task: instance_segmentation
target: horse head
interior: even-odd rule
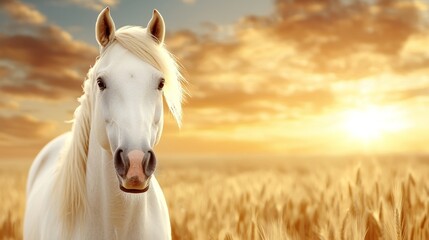
[[[165,32],[164,20],[158,11],[154,10],[152,17],[146,28],[138,27],[127,27],[116,31],[114,22],[110,15],[110,11],[107,7],[99,15],[96,24],[96,36],[100,49],[100,56],[92,72],[93,106],[93,113],[95,124],[94,133],[98,143],[105,151],[110,152],[113,157],[114,165],[119,182],[120,189],[125,192],[140,193],[148,190],[150,179],[155,170],[157,161],[153,148],[160,139],[163,126],[163,97],[164,88],[169,88],[169,92],[165,93],[170,109],[177,111],[179,105],[172,102],[167,95],[173,95],[178,93],[172,93],[172,89],[177,88],[177,67],[163,47]]]

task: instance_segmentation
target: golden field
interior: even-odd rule
[[[161,161],[157,175],[166,196],[170,211],[172,226],[173,239],[341,239],[429,239],[429,159],[422,157],[385,157],[381,158],[363,157],[351,157],[347,158],[301,159],[276,160],[272,159],[212,160],[203,161],[191,160]],[[1,161],[0,166],[0,239],[20,239],[22,235],[22,219],[25,203],[25,186],[26,176],[30,163],[23,161]]]

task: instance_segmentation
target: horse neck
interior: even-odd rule
[[[88,220],[91,221],[91,226],[95,226],[99,225],[103,233],[107,233],[113,229],[120,239],[124,238],[129,233],[125,232],[130,229],[131,224],[141,226],[144,224],[144,213],[146,212],[147,200],[146,194],[128,196],[119,189],[118,180],[115,171],[112,154],[102,149],[98,144],[95,139],[94,133],[91,131],[89,144],[86,175],[87,195],[88,207],[87,212]],[[111,236],[106,237],[111,238]]]

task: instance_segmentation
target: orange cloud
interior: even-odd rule
[[[75,40],[66,32],[54,25],[42,25],[33,28],[35,34],[29,35],[19,34],[0,34],[0,44],[3,49],[0,54],[0,59],[4,59],[7,63],[7,67],[3,67],[5,74],[4,79],[0,88],[0,92],[7,94],[18,96],[51,99],[75,97],[81,93],[81,85],[85,77],[85,74],[89,67],[95,60],[98,51],[93,47],[81,42]]]
[[[360,1],[322,1],[318,0],[292,1],[277,0],[275,4],[276,10],[272,16],[245,16],[235,24],[233,35],[218,39],[216,35],[198,35],[190,31],[181,31],[169,35],[167,45],[180,60],[187,72],[191,97],[185,107],[185,135],[201,140],[208,136],[229,143],[243,141],[250,132],[259,131],[255,136],[276,136],[279,149],[283,148],[294,153],[331,150],[342,141],[337,129],[327,133],[319,123],[329,118],[334,127],[339,120],[332,116],[348,108],[352,108],[364,103],[387,104],[396,104],[417,99],[428,102],[429,96],[426,90],[429,86],[429,52],[425,50],[429,37],[429,30],[421,27],[429,23],[424,16],[426,3],[419,1],[408,3],[390,0],[364,3]],[[295,121],[301,122],[310,119],[306,126],[314,126],[311,131],[314,136],[303,142],[308,136],[304,134],[309,127],[296,131]],[[213,24],[204,23],[208,28],[217,33],[221,28]],[[243,143],[243,152],[251,148],[249,144]]]
[[[0,78],[4,78],[10,74],[10,70],[9,68],[4,66],[0,66]]]
[[[8,15],[10,21],[6,24],[14,30],[0,33],[0,44],[3,48],[0,52],[0,110],[0,151],[4,157],[23,157],[35,154],[45,142],[57,134],[57,123],[44,116],[46,112],[42,103],[47,101],[39,101],[48,99],[63,103],[62,107],[72,105],[68,102],[82,94],[81,86],[90,64],[94,62],[97,52],[96,48],[85,43],[74,40],[67,32],[55,25],[46,22],[46,17],[33,7],[25,3],[15,0],[8,0],[0,3],[3,9]],[[70,116],[64,116],[64,120]]]
[[[46,17],[33,7],[31,5],[25,4],[18,0],[3,0],[1,1],[0,2],[0,7],[12,18],[16,21],[22,23],[37,24],[41,24],[45,22],[46,21]]]
[[[19,105],[17,102],[8,100],[9,101],[4,100],[0,100],[0,109],[10,109],[14,110],[18,109]]]
[[[311,154],[337,152],[343,153],[358,151],[359,146],[349,140],[339,127],[341,112],[363,104],[398,105],[413,116],[420,116],[412,131],[422,135],[405,137],[399,142],[391,141],[380,149],[388,151],[388,146],[394,146],[391,150],[411,151],[411,145],[420,147],[415,151],[424,151],[425,135],[429,130],[423,127],[423,118],[429,118],[422,109],[429,104],[429,96],[426,90],[429,86],[429,51],[425,51],[429,38],[429,28],[424,28],[429,22],[424,16],[427,4],[421,1],[406,2],[389,0],[370,2],[355,1],[301,0],[290,1],[276,0],[275,11],[271,16],[245,16],[230,28],[221,27],[211,23],[204,24],[213,34],[200,35],[189,30],[169,34],[165,44],[177,56],[184,67],[189,82],[188,87],[191,96],[184,108],[184,125],[180,134],[167,114],[165,132],[159,148],[164,152],[225,154],[232,153],[274,153]],[[0,35],[0,44],[4,50],[0,51],[0,76],[5,80],[0,83],[0,91],[15,100],[26,99],[48,99],[68,102],[80,95],[82,81],[89,66],[94,62],[97,50],[93,47],[73,39],[68,33],[56,26],[47,23],[31,27],[32,35],[18,32]],[[8,101],[0,102],[0,108],[7,109]]]
[[[323,89],[328,92],[332,84],[337,81],[356,80],[388,72],[402,74],[406,67],[409,71],[419,70],[427,64],[428,54],[420,50],[426,41],[422,37],[410,43],[411,39],[428,31],[420,27],[425,21],[422,17],[422,3],[404,5],[391,0],[365,4],[360,1],[353,1],[349,3],[313,0],[303,1],[280,1],[276,2],[276,14],[269,17],[246,16],[236,24],[236,32],[234,38],[221,41],[201,37],[188,31],[184,31],[173,34],[167,41],[168,45],[181,60],[190,78],[192,92],[199,98],[219,92],[220,96],[226,91],[250,93],[252,98],[265,91],[282,95],[295,91],[311,91],[315,89]],[[401,51],[404,57],[398,56]]]
[[[25,138],[23,139],[41,137],[49,135],[48,133],[55,127],[52,123],[44,122],[40,121],[33,117],[25,115],[19,116],[12,116],[8,117],[2,116],[0,118],[0,124],[2,127],[0,130],[0,135],[6,136],[10,136],[16,138]]]

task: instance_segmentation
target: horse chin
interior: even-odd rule
[[[139,193],[143,193],[149,190],[149,184],[143,189],[128,189],[124,187],[121,185],[119,185],[120,189],[124,192],[128,193],[132,193],[136,194]]]
[[[137,177],[127,178],[124,179],[118,175],[119,185],[120,190],[127,193],[143,193],[149,190],[150,182],[150,177],[143,180],[138,179]]]

